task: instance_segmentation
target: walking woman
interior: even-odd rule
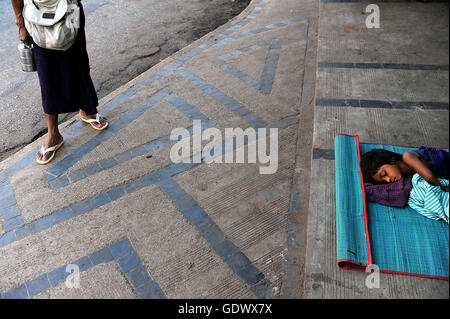
[[[80,8],[80,16],[78,33],[75,42],[66,50],[56,50],[39,47],[32,38],[25,26],[23,14],[24,0],[10,0],[15,14],[19,40],[27,44],[33,44],[33,53],[41,89],[42,104],[46,119],[48,131],[47,137],[43,146],[36,154],[36,161],[40,164],[47,164],[52,160],[56,152],[64,143],[63,137],[60,133],[58,127],[58,114],[79,111],[81,120],[90,124],[95,130],[102,130],[108,127],[108,121],[97,113],[98,99],[90,74],[89,60],[86,48],[85,28],[85,17],[80,0],[77,1]],[[55,7],[60,0],[33,0],[33,4],[39,9],[39,5],[48,8]]]

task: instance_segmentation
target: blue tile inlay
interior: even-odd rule
[[[173,62],[161,70],[124,91],[102,106],[101,111],[106,113],[128,100],[129,98],[169,73],[171,71],[176,69],[188,60],[186,57],[192,58],[194,56],[185,54],[178,60]],[[221,35],[217,36],[212,40],[199,46],[194,52],[198,55],[203,51],[215,45],[220,44],[226,39],[233,40],[224,36],[230,34],[239,30],[256,16],[269,1],[270,0],[262,0],[260,4],[254,10],[251,14],[244,19],[228,29]],[[0,181],[6,180],[16,172],[35,162],[35,154],[39,148],[36,148],[27,155],[3,171],[0,175]],[[75,135],[80,130],[86,126],[81,121],[61,132],[66,141]],[[237,37],[243,37],[247,36],[246,34],[242,34]],[[287,24],[293,23],[292,21],[288,21]],[[57,174],[59,177],[62,173]],[[251,35],[254,33],[250,33],[247,35]],[[305,18],[301,17],[300,20]]]
[[[100,250],[92,253],[89,256],[89,257],[92,262],[93,266],[103,263],[106,263],[111,261],[115,259],[114,258],[109,248],[104,248]]]
[[[98,173],[103,170],[99,163],[95,163],[91,165],[86,167],[83,169],[84,173],[88,176],[97,174]]]
[[[129,121],[141,115],[150,105],[145,103],[116,122],[106,131],[94,137],[87,143],[58,163],[45,174],[54,188],[62,187],[86,175],[93,174],[117,164],[116,159],[109,159],[84,169],[76,174],[60,177],[68,168],[103,141],[114,135],[122,126],[127,125]],[[33,233],[50,227],[55,224],[85,213],[94,208],[99,207],[124,195],[125,187],[117,187],[94,198],[77,204],[27,225],[23,225],[23,220],[18,229],[0,235],[0,247]],[[139,91],[164,76],[171,71],[178,70],[182,64],[205,50],[227,39],[224,35],[219,35],[212,40],[202,45],[198,48],[186,54],[160,71],[123,92],[104,105],[102,111],[107,112],[124,102]],[[220,230],[201,209],[189,195],[183,194],[177,198],[177,206],[191,209],[185,211],[191,220],[198,223],[199,229],[203,230],[205,237],[214,246],[225,239]],[[1,294],[1,298],[16,297],[27,298],[47,289],[50,285],[54,286],[66,279],[65,266],[57,269],[28,283],[29,289],[26,284]],[[237,103],[206,83],[194,81],[208,94],[218,97],[231,109],[242,115],[251,123],[257,127],[265,127],[265,123],[250,112],[244,109]],[[166,297],[157,283],[146,276],[138,273],[143,269],[138,270],[131,270],[127,277],[132,279],[135,286],[138,281],[142,282],[140,286],[134,288],[141,298],[153,297]],[[173,175],[194,167],[200,164],[188,164],[180,163],[155,173],[144,176],[141,180],[143,185],[164,181]],[[35,155],[36,149],[0,173],[0,189],[5,190],[9,187],[9,178],[15,173],[35,162]],[[103,249],[102,253],[92,254],[77,261],[84,270],[103,261],[111,260],[112,256]],[[206,121],[206,127],[212,127],[216,125],[208,121],[194,108],[171,95],[171,99],[192,119],[202,119]],[[269,1],[264,0],[247,18],[225,31],[228,35],[238,30],[256,16]],[[0,210],[0,217],[4,217],[8,213],[17,222],[21,218],[16,202],[11,199],[3,198],[8,205],[8,210]],[[65,130],[62,134],[67,141],[80,130],[85,127],[84,123],[79,122]],[[144,149],[140,148],[129,152],[133,157],[145,154]],[[150,150],[159,145],[150,143],[144,146]],[[283,26],[299,21],[294,19],[279,25]],[[160,141],[164,145],[169,142],[167,137]],[[231,40],[247,36],[242,34],[235,37]],[[166,92],[158,92],[166,95],[170,94],[167,88]],[[249,33],[254,34],[262,31],[255,30]],[[154,95],[148,103],[157,103],[153,100]]]
[[[80,171],[76,171],[68,175],[68,180],[69,178],[70,183],[74,183],[78,181],[87,177],[88,176],[85,172],[84,170],[78,170]]]
[[[24,225],[24,222],[21,216],[17,216],[3,221],[3,227],[5,232],[9,232],[14,230]]]
[[[131,158],[133,158],[141,156],[148,153],[148,151],[145,146],[145,145],[134,148],[135,149],[130,150]]]
[[[170,136],[166,136],[135,148],[112,157],[93,164],[64,176],[57,178],[52,177],[50,181],[51,185],[56,189],[61,188],[81,180],[87,177],[124,162],[158,149],[174,142],[170,138]],[[207,117],[190,104],[180,97],[173,93],[169,93],[165,98],[192,120],[202,120],[202,130],[215,126],[215,123],[211,122]],[[193,130],[191,126],[188,130],[191,135]]]
[[[224,44],[228,43],[234,40],[236,40],[254,35],[272,30],[290,25],[296,23],[309,19],[308,18],[307,16],[302,16],[297,18],[292,19],[282,22],[277,23],[260,28],[253,30],[240,34],[225,38],[225,39],[218,42],[217,44],[221,45]]]
[[[73,217],[71,207],[64,209],[53,214],[55,221],[55,223],[58,223],[63,222]]]
[[[257,14],[261,12],[264,7],[269,3],[269,0],[262,0],[260,4],[246,17],[235,25],[231,27],[222,34],[227,35],[228,35],[236,31],[237,31],[247,24],[256,17]]]
[[[78,265],[80,270],[80,272],[82,272],[92,267],[93,265],[89,257],[90,256],[85,256],[76,261],[72,262],[72,264]]]
[[[407,64],[385,63],[351,63],[345,62],[347,63],[339,62],[319,62],[317,67],[324,68],[348,68],[371,69],[388,69],[411,70],[428,70],[445,71],[449,71],[449,65],[436,65],[414,64]]]
[[[14,193],[12,188],[9,184],[9,183],[4,182],[1,184],[0,191],[0,203],[1,201],[2,205],[6,205],[5,204],[4,200],[6,200],[9,198],[14,196]]]
[[[104,105],[101,109],[101,110],[104,114],[113,109],[117,106],[125,102],[129,99],[130,95],[126,93],[128,92],[127,91],[132,89],[130,88],[125,92],[118,95]],[[80,124],[81,125],[82,125],[81,121]]]
[[[139,286],[143,283],[151,281],[151,279],[148,273],[143,265],[141,265],[130,271],[127,273],[127,277],[133,286]]]
[[[121,163],[128,161],[133,158],[132,157],[131,152],[128,151],[124,152],[115,156],[116,161],[120,164]]]
[[[53,215],[50,215],[35,221],[27,226],[28,226],[30,232],[37,232],[44,229],[48,228],[54,225],[55,223],[55,219]]]
[[[19,239],[27,236],[33,233],[50,227],[56,224],[88,212],[93,209],[100,207],[123,196],[126,192],[130,193],[140,188],[154,184],[158,182],[163,182],[167,179],[175,175],[190,169],[201,164],[179,163],[147,175],[135,181],[133,181],[124,186],[117,187],[100,194],[90,200],[86,200],[48,216],[17,229],[16,231],[7,233],[0,237],[0,247],[16,240],[16,234]],[[185,205],[191,199],[180,196],[179,201],[180,205]]]
[[[92,210],[90,200],[86,200],[86,201],[81,202],[72,206],[71,206],[73,217],[78,216],[83,214],[91,210]]]
[[[264,274],[252,265],[251,261],[230,241],[226,237],[223,232],[211,219],[208,215],[179,185],[173,178],[171,178],[157,184],[166,195],[172,200],[183,215],[199,232],[208,242],[213,249],[230,268],[246,283],[251,286],[256,284],[261,281],[265,282],[267,287],[270,287],[270,283],[264,278]],[[257,297],[264,298],[266,291],[256,290],[250,287]]]
[[[46,274],[27,283],[26,286],[28,290],[30,297],[34,296],[50,288],[51,287],[47,274]]]
[[[222,231],[217,224],[216,224],[208,217],[207,217],[198,221],[196,225],[197,228],[202,235],[210,244],[213,247],[222,242],[225,240],[225,235]]]
[[[320,159],[335,160],[335,153],[334,149],[320,149],[314,148],[313,151],[313,159]]]
[[[271,93],[274,81],[276,71],[281,51],[282,44],[283,38],[274,39],[268,53],[266,60],[266,65],[265,65],[261,81],[261,91],[267,95]]]
[[[260,88],[260,82],[254,79],[248,75],[232,67],[231,65],[227,64],[218,58],[213,58],[209,60],[224,70],[245,82],[254,88],[259,90]]]
[[[15,240],[21,239],[31,234],[32,232],[30,225],[25,225],[22,227],[17,229],[13,232],[11,233],[15,233],[15,237],[17,237],[13,240]],[[0,237],[0,247],[1,247],[7,244],[6,243],[2,243],[1,239],[1,235]]]
[[[180,97],[174,94],[170,94],[167,98],[167,100],[181,111],[188,117],[193,120],[200,120],[206,122],[210,120],[196,108],[190,104]]]
[[[62,176],[62,177],[55,179],[51,181],[50,182],[51,186],[56,189],[61,188],[67,186],[70,182],[68,177],[66,176]]]
[[[128,279],[139,298],[154,298],[165,299],[166,297],[164,293],[156,282],[152,280],[141,260],[127,238],[108,247],[98,250],[69,264],[78,265],[80,273],[102,263],[106,263],[112,261],[116,261],[124,274]],[[27,299],[35,296],[43,292],[64,282],[70,274],[67,268],[67,264],[41,276],[18,287],[0,294],[0,299]]]
[[[1,299],[28,299],[29,297],[27,289],[28,288],[24,285],[21,286],[4,293],[1,295]]]
[[[147,280],[142,283],[139,287],[136,287],[136,291],[140,299],[166,299],[166,297],[164,293],[157,283],[155,281],[151,280]]]
[[[9,231],[11,232],[5,232],[5,233],[0,235],[0,247],[2,247],[16,240],[16,235],[14,231]]]
[[[126,115],[110,125],[108,130],[103,131],[81,146],[71,154],[67,156],[50,169],[48,172],[56,176],[62,175],[68,168],[72,166],[86,154],[94,149],[102,142],[106,141],[118,131],[137,118],[148,109],[160,101],[169,94],[170,90],[166,88],[161,90],[145,101],[138,106],[129,111]]]
[[[169,72],[174,70],[180,66],[189,59],[193,57],[192,55],[185,54],[178,60],[163,68],[162,70],[138,83],[133,87],[128,88],[126,91],[118,95],[108,102],[102,107],[101,111],[105,113],[128,100],[128,98],[132,96],[138,92],[164,76]],[[13,165],[5,170],[0,176],[0,180],[7,180],[9,176],[35,162],[35,154],[38,150],[38,147]],[[227,35],[240,29],[255,17],[269,1],[267,0],[262,0],[260,4],[256,7],[252,13],[243,20],[228,29],[223,33]],[[224,35],[219,35],[212,40],[202,45],[194,52],[199,54],[208,48],[221,43],[223,39],[227,39]],[[62,132],[63,137],[67,140],[69,139],[85,126],[82,122],[79,122]],[[283,26],[294,22],[296,21],[287,21],[281,25]],[[246,36],[245,33],[237,36],[240,37]],[[57,176],[61,175],[63,172],[58,172]],[[299,20],[303,19],[302,16]]]
[[[209,60],[220,67],[225,71],[237,77],[251,86],[266,95],[270,94],[272,90],[275,75],[281,50],[282,42],[282,36],[271,41],[264,41],[251,46],[235,50],[212,59]],[[226,60],[234,56],[259,49],[270,44],[269,50],[267,55],[261,80],[257,81],[248,75],[234,68],[230,65],[224,62]]]
[[[13,218],[17,216],[21,216],[20,211],[17,205],[13,205],[15,206],[3,207],[3,208],[0,213],[0,219],[7,220],[11,218]]]
[[[123,187],[118,187],[111,190],[106,192],[106,193],[112,201],[114,201],[119,198],[123,196],[124,195],[124,191]]]
[[[194,224],[196,224],[203,219],[208,216],[203,209],[196,204],[192,207],[187,209],[185,208],[182,212],[185,217]]]
[[[109,159],[102,160],[99,164],[103,169],[107,169],[112,167],[118,164],[117,160],[114,158],[107,158]]]
[[[144,265],[129,241],[127,240],[123,240],[116,244],[111,246],[110,245],[110,250],[123,272],[129,280],[138,296],[141,299],[147,298],[162,299],[166,299],[165,295],[158,284],[153,280],[150,277]],[[144,291],[147,293],[142,293]]]
[[[219,243],[217,243],[214,247],[214,249],[219,256],[224,260],[228,260],[236,251],[236,246],[227,239],[225,239],[225,240]]]
[[[17,203],[14,194],[11,195],[7,196],[6,196],[1,199],[1,201],[2,207],[8,208],[7,207],[15,206]]]
[[[64,265],[48,273],[47,276],[49,280],[51,287],[55,287],[66,280],[68,273],[66,272],[67,266],[68,265]]]
[[[91,199],[91,205],[92,209],[94,209],[102,206],[110,202],[110,199],[108,195],[104,193],[101,194]]]
[[[127,254],[127,255],[120,258],[117,261],[120,267],[124,273],[127,273],[136,268],[140,266],[142,266],[140,259],[137,254],[134,251]]]
[[[132,182],[124,186],[124,188],[127,193],[131,193],[136,191],[146,186],[141,180],[137,180]]]
[[[349,99],[326,99],[320,98],[316,100],[316,106],[335,107],[343,107],[380,108],[403,109],[414,109],[418,108],[429,109],[440,109],[449,110],[449,102],[424,102],[394,101],[365,100]]]
[[[110,246],[109,249],[114,259],[117,259],[126,255],[133,249],[131,243],[127,240],[122,240]]]
[[[241,116],[255,127],[265,127],[267,124],[263,120],[259,118],[251,112],[246,110],[234,100],[210,85],[196,77],[192,72],[182,67],[177,69],[178,73],[193,84],[198,87],[206,93],[210,95],[224,105],[234,112],[239,113],[244,112],[246,114]]]
[[[4,181],[8,180],[8,178],[29,165],[29,164],[34,163],[36,159],[35,154],[39,149],[35,149],[35,151],[34,152],[30,152],[29,154],[22,158],[13,165],[8,168],[7,168],[2,172],[0,174],[0,181]]]

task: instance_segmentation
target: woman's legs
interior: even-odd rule
[[[57,145],[63,141],[63,136],[60,134],[58,126],[58,115],[49,114],[45,114],[48,130],[47,138],[45,143],[44,145],[44,149]],[[52,152],[48,152],[44,154],[46,155],[41,154],[41,153],[40,149],[36,154],[38,160],[47,160],[54,153]]]
[[[44,145],[44,149],[48,149],[50,147],[60,144],[63,140],[63,136],[60,134],[58,126],[58,114],[45,114],[48,130],[47,138]],[[54,151],[50,151],[44,154],[44,157],[41,153],[41,149],[36,154],[37,159],[40,161],[45,161],[49,159],[52,155]],[[105,118],[101,117],[101,124],[94,122],[90,125],[94,125],[99,128],[100,128],[108,124]],[[95,115],[86,115],[84,111],[80,109],[80,116],[86,119],[95,119]]]

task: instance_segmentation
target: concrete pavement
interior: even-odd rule
[[[448,83],[448,63],[439,58],[448,55],[448,35],[422,49],[410,41],[403,51],[395,51],[404,40],[403,29],[394,26],[372,42],[360,20],[365,3],[338,3],[309,0],[255,0],[240,16],[147,71],[101,100],[100,111],[110,120],[110,128],[97,132],[76,119],[61,124],[65,143],[48,166],[35,164],[35,153],[43,142],[43,137],[0,164],[0,292],[3,298],[347,298],[448,297],[448,282],[387,274],[382,279],[382,288],[375,291],[365,287],[365,273],[338,269],[336,262],[333,223],[335,215],[332,151],[333,135],[338,132],[358,134],[368,142],[418,145],[448,146]],[[202,120],[201,131],[216,127],[223,134],[226,128],[278,128],[278,168],[275,174],[260,174],[260,163],[207,163],[208,156],[200,163],[174,163],[169,156],[175,143],[169,137],[173,128],[186,128],[194,138],[200,134],[193,126],[194,120]],[[409,102],[435,102],[441,107],[430,110],[423,108],[382,109],[373,106],[357,107],[334,105],[341,100],[367,100]],[[384,12],[400,11],[419,16],[431,8],[437,33],[444,23],[442,4],[412,4],[407,11],[404,4],[379,4]],[[447,65],[447,70],[398,70],[366,67],[371,62],[387,63]],[[425,57],[429,51],[437,56],[431,60],[411,59],[406,53],[412,47]],[[383,52],[371,56],[370,45],[383,47]],[[67,288],[78,283],[72,269],[80,270],[79,288]],[[224,152],[234,151],[225,141],[218,144]],[[358,63],[356,67],[336,67],[335,63]],[[250,140],[242,149],[246,152],[255,142]],[[422,30],[419,22],[409,26]]]
[[[305,59],[316,53],[307,46],[314,42],[317,11],[316,1],[284,1],[282,5],[275,1],[254,1],[239,17],[164,61],[103,99],[99,110],[110,120],[110,128],[99,133],[75,119],[61,125],[66,142],[49,166],[36,166],[34,154],[43,142],[42,137],[1,164],[2,236],[0,240],[0,290],[4,297],[61,298],[77,297],[138,298],[152,297],[173,298],[258,298],[281,296],[300,297],[302,276],[299,265],[304,264],[304,241],[297,236],[307,237],[304,225],[306,211],[299,211],[304,202],[295,188],[304,168],[296,171],[296,156],[308,158],[311,152],[297,152],[296,143],[311,144],[312,126],[307,135],[299,140],[298,129],[305,73]],[[263,175],[259,173],[260,164],[174,164],[169,157],[175,142],[169,139],[172,129],[183,127],[192,130],[193,120],[202,120],[203,128],[215,127],[223,133],[225,128],[278,128],[279,142],[278,169],[275,174]],[[79,289],[68,289],[65,284],[66,266],[77,264],[81,272]],[[315,75],[312,62],[308,73]],[[299,234],[296,224],[303,225]],[[224,151],[233,149],[224,144]],[[314,97],[311,89],[308,100]]]
[[[358,135],[362,143],[403,145],[412,147],[422,145],[449,148],[448,91],[448,3],[431,3],[392,1],[341,1],[325,0],[320,3],[320,26],[318,42],[318,61],[314,118],[314,136],[310,209],[308,219],[307,256],[305,298],[390,298],[449,298],[449,281],[398,275],[380,274],[380,289],[367,289],[365,282],[368,273],[338,269],[336,262],[336,235],[334,155],[334,136],[338,133]],[[380,28],[366,28],[366,19],[369,15],[365,8],[370,4],[378,5],[380,12]]]

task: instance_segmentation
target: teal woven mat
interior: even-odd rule
[[[336,210],[337,256],[338,265],[343,268],[359,269],[364,270],[367,265],[376,264],[382,272],[437,278],[448,280],[449,272],[449,228],[447,223],[426,218],[408,207],[404,208],[389,207],[375,203],[365,203],[359,161],[361,155],[375,148],[382,148],[395,152],[402,153],[415,148],[376,144],[360,144],[357,136],[337,135],[335,139]]]

